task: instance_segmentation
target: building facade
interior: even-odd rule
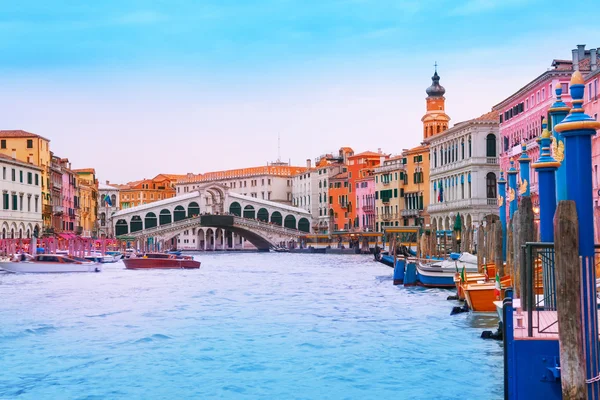
[[[317,233],[324,234],[328,234],[332,232],[333,228],[333,215],[330,211],[329,183],[331,178],[341,173],[345,167],[348,156],[353,155],[353,150],[348,147],[344,147],[339,150],[337,156],[330,154],[323,155],[316,159],[316,170],[315,175],[317,179],[317,184],[313,186],[319,195],[314,197],[318,204],[318,218],[312,220]]]
[[[50,174],[51,158],[49,140],[39,135],[21,130],[0,130],[0,153],[17,160],[40,168],[40,176],[43,225],[46,227],[52,226],[52,214],[53,216]]]
[[[63,208],[62,213],[62,232],[69,234],[74,234],[77,226],[77,210],[75,203],[77,196],[77,179],[76,174],[72,171],[70,163],[68,159],[61,159],[60,161],[62,177],[62,204]]]
[[[293,195],[293,177],[307,169],[304,167],[299,167],[289,166],[287,163],[277,162],[266,166],[236,169],[223,171],[211,172],[197,175],[189,174],[183,179],[176,184],[176,195],[190,192],[203,185],[210,182],[219,183],[229,187],[232,192],[256,198],[278,202],[283,204],[292,205]]]
[[[360,180],[372,175],[374,169],[382,163],[386,159],[390,157],[382,153],[380,148],[377,152],[367,151],[349,156],[347,161],[348,177],[348,209],[350,221],[350,230],[356,231],[360,231],[360,221],[358,217],[359,207],[357,206],[358,200],[356,190],[356,183]]]
[[[374,169],[374,191],[373,202],[375,223],[373,228],[377,231],[383,231],[385,227],[399,226],[403,224],[402,210],[404,209],[404,194],[402,186],[405,181],[405,166],[403,156],[396,156],[384,161],[382,165]]]
[[[160,174],[151,179],[145,179],[115,186],[119,188],[119,199],[120,209],[124,209],[174,197],[177,193],[175,186],[177,183],[188,178],[187,175]]]
[[[600,69],[598,63],[600,56],[600,49],[590,49],[590,72],[584,76],[586,86],[583,106],[586,114],[590,115],[597,120],[600,115]],[[595,243],[600,243],[600,178],[599,174],[600,162],[600,130],[592,139],[592,154],[593,176],[594,215],[595,225]]]
[[[38,236],[41,232],[42,224],[42,196],[41,183],[42,169],[36,166],[18,160],[0,153],[0,192],[1,196],[0,217],[0,235],[1,239],[31,238],[34,234]]]
[[[356,211],[358,222],[358,229],[362,232],[373,232],[375,229],[375,178],[374,171],[366,170],[362,170],[364,176],[355,180],[356,204]]]
[[[78,195],[78,199],[75,203],[79,205],[79,224],[75,232],[83,237],[97,237],[98,233],[97,224],[98,200],[98,188],[94,168],[78,169],[72,171],[77,175]]]
[[[319,211],[318,192],[317,188],[319,181],[319,175],[316,168],[312,168],[312,163],[310,159],[308,159],[306,169],[292,176],[292,204],[296,207],[302,208],[311,213],[313,221],[317,221]],[[314,223],[312,229],[316,231],[316,226]]]
[[[432,228],[440,230],[452,230],[456,216],[460,214],[462,225],[469,227],[477,226],[489,215],[498,215],[497,196],[497,182],[499,178],[498,145],[499,127],[497,112],[491,112],[474,119],[459,123],[447,130],[426,140],[430,150],[430,169],[429,190],[430,194],[428,209]]]
[[[98,237],[113,238],[114,236],[113,225],[110,221],[112,214],[120,210],[120,205],[119,201],[120,197],[120,190],[117,186],[111,185],[109,181],[105,183],[98,183],[98,199],[97,201],[99,205],[98,216]]]
[[[572,60],[553,59],[550,70],[544,72],[507,98],[495,106],[492,110],[499,113],[500,157],[500,168],[503,172],[508,170],[511,158],[518,158],[522,151],[521,146],[524,142],[527,147],[527,154],[531,161],[530,166],[538,160],[540,151],[537,139],[541,134],[542,128],[542,120],[548,117],[548,110],[555,100],[555,90],[559,85],[562,89],[562,99],[565,103],[570,104],[569,87],[570,78],[575,69],[580,70],[584,76],[597,66],[597,50],[585,50],[585,45],[578,45],[576,49],[572,50]],[[539,209],[537,173],[530,171],[530,193],[534,208]],[[518,162],[514,167],[519,168]]]

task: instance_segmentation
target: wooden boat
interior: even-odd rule
[[[470,273],[477,272],[476,258],[473,260],[473,256],[467,253],[462,254],[450,259],[425,264],[417,263],[418,284],[427,287],[450,288],[455,287],[455,274],[464,268],[466,272]]]
[[[101,272],[101,265],[97,263],[86,262],[73,259],[64,255],[56,254],[42,254],[35,256],[26,256],[25,260],[5,262],[0,264],[0,268],[6,271],[16,273],[59,273],[82,272]]]
[[[196,269],[200,268],[201,262],[193,260],[192,256],[177,256],[172,254],[156,253],[148,253],[141,257],[137,257],[131,256],[123,260],[124,264],[127,269]]]
[[[497,300],[495,288],[495,282],[489,283],[467,283],[462,285],[467,303],[470,310],[476,312],[492,312],[496,311],[496,307],[493,302]]]

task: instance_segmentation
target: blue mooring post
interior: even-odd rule
[[[560,165],[551,155],[552,134],[548,131],[546,118],[542,123],[543,128],[540,145],[541,151],[538,161],[531,166],[538,172],[538,184],[540,207],[540,237],[542,242],[554,242],[554,217],[557,205],[556,196],[556,172]],[[546,306],[551,307],[556,307],[556,285],[553,277],[553,263],[548,262],[550,255],[544,257],[542,262],[543,274],[544,300]]]
[[[498,181],[498,201],[500,221],[502,228],[502,257],[503,261],[506,261],[507,230],[506,207],[506,181],[504,177],[504,173],[500,172],[500,177]]]
[[[510,163],[510,167],[507,172],[508,178],[508,184],[509,188],[508,191],[509,213],[509,217],[511,221],[514,214],[517,210],[517,194],[516,196],[517,190],[517,176],[518,172],[514,166],[514,161],[511,157]]]
[[[566,167],[561,164],[564,158],[564,150],[565,148],[564,137],[554,129],[556,125],[563,121],[571,109],[562,100],[562,89],[559,84],[555,91],[556,95],[556,100],[548,111],[550,118],[550,125],[553,135],[551,139],[551,144],[552,156],[560,165],[556,173],[556,181],[557,201],[566,200],[567,198],[567,182]]]
[[[394,268],[393,277],[393,285],[400,285],[404,283],[405,267],[406,263],[406,259],[402,258],[403,259],[398,259]]]
[[[579,253],[582,264],[582,288],[581,292],[582,318],[581,324],[584,335],[584,352],[586,360],[586,378],[589,380],[600,375],[600,370],[598,348],[598,321],[596,293],[596,275],[594,259],[594,235],[592,182],[592,153],[591,138],[600,127],[600,123],[584,113],[582,107],[585,88],[583,77],[579,71],[575,71],[572,76],[570,84],[570,93],[572,98],[573,108],[565,119],[559,124],[554,129],[564,137],[566,176],[570,179],[567,183],[567,198],[575,202],[579,225]],[[598,399],[600,395],[600,381],[589,383],[588,392],[588,399]]]
[[[521,146],[522,152],[518,160],[520,167],[519,196],[530,196],[530,164],[531,160],[528,156],[527,151],[527,146],[524,142]]]

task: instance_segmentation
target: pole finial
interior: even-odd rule
[[[437,67],[438,65],[436,60],[434,64],[435,71],[437,74]]]

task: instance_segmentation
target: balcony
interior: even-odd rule
[[[453,162],[443,165],[432,168],[431,170],[430,177],[435,177],[439,175],[442,175],[450,171],[455,171],[469,166],[478,165],[498,165],[500,160],[496,157],[473,157]],[[519,147],[519,155],[520,153],[520,145]]]
[[[416,209],[403,209],[405,210],[401,210],[401,213],[402,217],[415,217],[419,216],[420,212],[420,210]]]
[[[364,205],[366,206],[362,206],[362,210],[366,213],[372,213],[374,210],[374,206],[372,205]]]
[[[340,207],[344,209],[347,209],[348,207],[348,203],[340,203]]]
[[[381,183],[385,186],[389,186],[390,182],[389,180],[382,180]]]
[[[485,198],[479,198],[475,199],[465,199],[450,201],[445,201],[441,203],[431,204],[426,208],[429,213],[443,212],[454,211],[454,210],[459,211],[464,209],[468,209],[483,208],[489,211],[489,207],[497,207],[497,198],[491,198],[489,199]]]
[[[380,218],[384,221],[388,221],[397,220],[399,216],[398,214],[394,213],[382,213],[384,214],[380,214]]]
[[[55,205],[53,207],[53,211],[54,215],[62,215],[64,211],[64,210],[63,206],[59,206]]]

